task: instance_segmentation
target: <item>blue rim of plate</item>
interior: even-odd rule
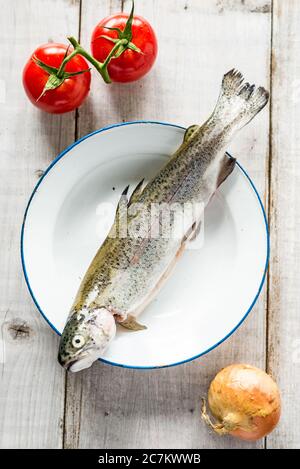
[[[131,121],[113,124],[94,131],[84,136],[69,146],[58,155],[47,168],[35,187],[28,201],[23,220],[21,231],[21,241],[20,245],[22,266],[25,279],[29,292],[38,310],[45,320],[58,335],[62,335],[60,333],[50,321],[40,307],[31,287],[27,273],[24,255],[24,235],[26,219],[30,206],[32,200],[38,188],[46,176],[58,161],[62,158],[72,149],[86,139],[96,134],[119,127],[130,125],[145,124],[166,126],[185,130],[186,128],[182,126],[165,122],[142,120]],[[265,224],[267,245],[267,251],[264,272],[257,292],[250,306],[245,314],[236,326],[222,339],[206,350],[194,356],[176,363],[166,365],[150,366],[135,366],[116,363],[110,361],[100,357],[99,361],[114,366],[132,369],[156,369],[173,367],[179,365],[192,361],[210,352],[228,339],[242,324],[253,308],[261,292],[266,276],[268,267],[270,252],[270,239],[267,218],[262,201],[256,188],[250,177],[243,167],[236,161],[239,168],[246,177],[250,184],[258,200],[263,216]]]

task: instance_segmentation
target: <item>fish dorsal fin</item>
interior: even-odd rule
[[[190,125],[186,130],[184,136],[183,143],[187,143],[190,139],[191,140],[195,133],[195,132],[199,130],[200,126],[198,125]]]
[[[128,205],[130,205],[137,202],[143,191],[144,190],[143,185],[144,181],[144,177],[137,185],[136,187],[132,193],[128,203]]]
[[[185,147],[190,140],[191,142],[191,140],[195,134],[200,128],[200,126],[198,125],[192,125],[188,127],[185,132],[182,144],[181,144],[176,153],[178,153],[181,149]]]
[[[125,206],[126,208],[128,205],[128,199],[127,194],[129,189],[129,185],[127,185],[120,197],[116,210],[114,222],[108,235],[108,237],[115,237],[119,233],[120,223],[120,211],[121,205]]]
[[[217,180],[217,188],[224,182],[231,173],[235,167],[236,159],[227,153],[225,153],[223,158],[221,161],[220,165],[220,169]]]
[[[114,223],[111,229],[110,234],[111,235],[114,233],[118,233],[120,222],[120,212],[121,206],[126,207],[126,208],[133,204],[133,203],[137,202],[142,193],[144,189],[143,187],[144,179],[144,177],[137,185],[136,187],[132,193],[129,199],[128,198],[129,185],[127,185],[121,195],[117,206]]]
[[[129,188],[129,185],[127,185],[125,189],[123,191],[120,197],[117,207],[116,211],[116,215],[118,214],[120,207],[121,204],[123,203],[127,205],[128,205],[128,198],[127,196]]]
[[[137,321],[133,315],[128,314],[127,318],[123,321],[117,322],[121,325],[125,328],[126,328],[133,331],[137,331],[147,329],[147,327],[146,326],[139,323]]]

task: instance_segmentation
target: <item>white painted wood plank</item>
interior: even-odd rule
[[[0,346],[0,447],[27,448],[62,447],[63,431],[62,427],[64,404],[64,373],[56,362],[58,339],[41,317],[30,298],[22,275],[19,249],[21,224],[27,200],[37,180],[36,171],[45,168],[61,149],[72,142],[74,137],[74,113],[61,117],[43,114],[32,106],[25,96],[21,80],[23,66],[35,47],[50,40],[63,42],[68,34],[78,32],[79,1],[51,0],[12,0],[8,2],[1,0],[0,30],[1,40],[0,69],[0,119],[1,123],[0,170]]]
[[[153,71],[142,81],[128,85],[114,85],[106,86],[94,77],[91,100],[79,113],[79,134],[83,135],[104,125],[124,120],[149,119],[165,121],[186,125],[203,121],[209,115],[215,103],[223,73],[233,67],[239,68],[249,80],[269,87],[270,27],[270,1],[206,0],[136,0],[136,12],[145,16],[154,25],[159,41],[159,58]],[[220,438],[211,434],[200,420],[200,396],[205,394],[210,380],[221,367],[233,362],[247,362],[265,368],[265,291],[254,310],[241,328],[230,340],[208,355],[192,363],[170,369],[147,371],[129,370],[98,364],[91,369],[75,376],[68,376],[65,442],[67,447],[91,448],[95,447],[116,448],[180,448],[263,447],[263,441],[256,443],[242,443],[229,438]],[[266,199],[268,151],[268,108],[238,137],[230,149],[245,166],[254,180],[264,200]],[[103,17],[119,9],[120,1],[82,1],[82,43],[88,46],[92,27]],[[129,10],[129,3],[125,1],[125,9]]]
[[[271,255],[269,301],[269,339],[268,362],[270,372],[278,382],[281,390],[283,409],[282,416],[279,426],[267,439],[267,448],[300,448],[300,435],[299,431],[300,409],[299,393],[300,381],[300,323],[299,319],[300,303],[299,291],[300,279],[300,262],[299,223],[300,204],[299,195],[300,173],[299,147],[300,124],[300,65],[299,61],[300,47],[300,34],[299,30],[300,14],[300,3],[292,0],[282,1],[275,0],[273,14],[273,50],[272,63],[273,67],[272,90],[272,132],[271,213],[270,217],[271,237]]]

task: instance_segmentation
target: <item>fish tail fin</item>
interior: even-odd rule
[[[213,119],[222,122],[222,127],[229,125],[235,130],[239,130],[251,121],[260,110],[267,104],[269,97],[269,93],[262,87],[257,87],[244,82],[243,76],[239,71],[232,69],[223,76],[221,91],[213,115]]]

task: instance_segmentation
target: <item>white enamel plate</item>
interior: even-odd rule
[[[80,140],[62,153],[51,165],[40,180],[31,197],[26,211],[22,230],[21,249],[23,268],[28,287],[38,309],[56,332],[61,333],[80,281],[94,255],[106,236],[113,218],[111,211],[104,209],[112,204],[115,208],[123,190],[129,183],[132,190],[142,178],[150,179],[182,142],[184,129],[178,126],[152,122],[137,122],[117,125],[97,131]],[[253,307],[262,287],[267,267],[269,248],[267,224],[263,207],[257,192],[249,177],[238,164],[234,171],[216,193],[205,212],[201,247],[187,250],[179,261],[174,272],[157,297],[140,316],[140,322],[147,325],[147,330],[132,332],[119,327],[116,337],[102,360],[121,366],[146,368],[175,365],[195,358],[208,352],[227,338],[241,323]]]

